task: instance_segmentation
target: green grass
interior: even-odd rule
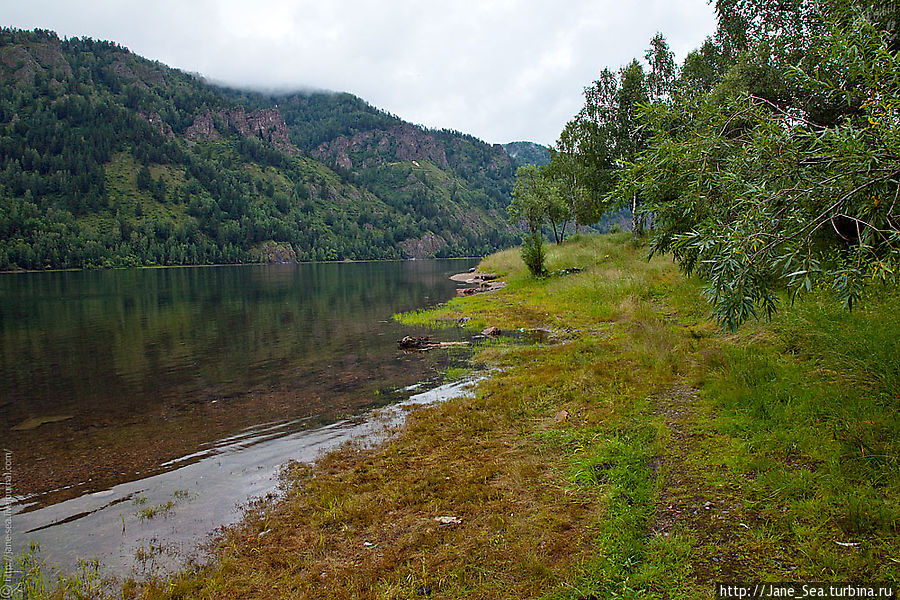
[[[0,561],[0,589],[4,599],[27,600],[60,600],[73,599],[78,600],[108,597],[112,594],[113,582],[103,579],[100,575],[100,565],[97,560],[79,562],[76,572],[65,575],[50,576],[40,556],[40,547],[33,542],[28,551],[9,560],[4,555],[4,560]]]
[[[710,460],[724,467],[728,482],[740,481],[742,495],[756,517],[766,522],[767,530],[756,535],[762,548],[777,558],[795,578],[818,577],[898,581],[898,530],[900,526],[900,422],[898,418],[900,335],[900,320],[897,316],[898,297],[895,291],[888,290],[851,314],[844,311],[828,297],[810,296],[769,324],[756,326],[741,335],[751,343],[726,345],[704,391],[720,412],[710,424],[728,446],[710,448]]]
[[[167,502],[161,504],[143,508],[137,511],[136,515],[141,521],[153,519],[158,516],[166,515],[175,507],[176,502],[172,500],[168,500]]]
[[[471,368],[451,366],[442,371],[441,376],[444,381],[448,382],[457,381],[469,376],[472,372]]]
[[[137,497],[133,500],[133,504],[142,507],[135,514],[141,521],[153,519],[159,516],[165,516],[175,508],[180,501],[188,499],[190,495],[186,490],[181,490],[177,489],[173,491],[172,498],[163,503],[146,507],[147,502],[147,498],[142,495]]]
[[[564,408],[592,425],[572,431],[537,432],[547,446],[569,452],[569,470],[577,488],[602,491],[592,550],[547,597],[710,597],[716,580],[815,580],[898,581],[900,510],[900,358],[900,295],[892,289],[871,290],[866,305],[850,314],[825,292],[817,292],[783,307],[771,322],[750,322],[738,334],[726,335],[711,322],[697,282],[683,278],[667,260],[640,261],[640,251],[620,236],[578,239],[548,250],[548,271],[582,267],[584,272],[538,280],[528,277],[513,250],[489,257],[479,270],[503,273],[509,287],[495,294],[454,300],[435,311],[401,316],[421,324],[451,325],[469,316],[469,324],[550,328],[567,347],[558,358],[548,351],[525,358],[521,351],[494,352],[493,359],[511,371],[525,369],[545,381],[547,413]],[[604,383],[584,381],[584,363],[602,371]],[[659,474],[645,466],[657,462]]]

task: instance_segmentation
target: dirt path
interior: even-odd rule
[[[718,478],[723,467],[708,463],[706,447],[714,442],[713,433],[703,428],[707,409],[695,388],[679,383],[651,397],[655,416],[664,420],[669,438],[665,454],[657,458],[654,470],[662,475],[663,484],[659,494],[656,513],[648,532],[649,536],[691,535],[694,539],[693,577],[702,589],[713,589],[717,582],[740,580],[753,572],[754,561],[748,550],[752,545],[750,531],[756,523],[752,515],[747,514],[744,501],[731,486],[713,481],[725,482],[726,477]]]

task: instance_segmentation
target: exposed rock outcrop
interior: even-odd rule
[[[447,245],[447,241],[441,236],[429,232],[418,238],[410,238],[399,243],[405,257],[420,259],[433,257],[443,248]]]
[[[17,80],[29,80],[36,74],[46,70],[53,79],[65,79],[72,76],[72,70],[62,53],[59,39],[50,39],[46,43],[23,46],[8,46],[0,49],[0,63],[12,70],[13,77]],[[7,69],[0,69],[0,79],[2,79],[3,72]]]
[[[276,109],[265,109],[247,112],[244,107],[236,107],[231,109],[218,111],[214,113],[207,111],[196,116],[193,123],[185,132],[185,137],[191,141],[218,139],[223,133],[220,128],[232,128],[244,138],[257,137],[270,143],[277,149],[289,155],[300,155],[300,150],[290,142],[286,125],[280,112]]]
[[[147,114],[140,112],[139,116],[149,123],[153,128],[168,139],[172,139],[176,136],[170,125],[163,120],[158,113],[153,113]]]
[[[504,288],[506,283],[499,280],[497,274],[468,272],[452,275],[450,279],[457,282],[472,286],[472,287],[457,289],[457,295],[466,296],[478,293],[494,291]]]
[[[159,70],[149,65],[133,59],[130,55],[126,55],[111,64],[109,68],[120,78],[126,81],[134,82],[143,88],[148,89],[152,87],[157,88],[164,88],[168,87],[163,73]]]
[[[443,145],[427,132],[411,124],[401,124],[385,130],[374,130],[362,132],[349,137],[339,136],[332,140],[321,144],[313,153],[316,157],[347,169],[369,167],[376,163],[394,161],[427,161],[442,167],[448,167],[448,162]],[[360,164],[355,164],[351,156],[356,153],[366,157]]]
[[[255,262],[274,264],[289,263],[297,261],[296,253],[293,247],[288,242],[280,242],[268,241],[261,244],[251,250],[251,259]]]
[[[184,135],[186,139],[190,141],[211,140],[219,139],[220,135],[216,128],[211,111],[207,111],[196,116],[192,125],[187,128]]]

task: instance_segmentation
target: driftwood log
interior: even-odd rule
[[[437,348],[443,348],[447,347],[468,345],[469,341],[436,341],[426,336],[421,337],[413,336],[407,336],[397,341],[399,349],[407,351],[425,351]]]

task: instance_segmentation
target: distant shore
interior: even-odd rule
[[[52,269],[38,269],[0,270],[0,274],[51,273],[58,272],[79,272],[84,271],[91,272],[113,270],[144,269],[206,268],[211,267],[256,266],[290,265],[295,264],[324,264],[398,262],[409,262],[433,260],[480,260],[480,257],[416,258],[387,259],[348,259],[321,261],[264,262],[228,263],[195,264],[185,265],[144,265],[111,267]]]

